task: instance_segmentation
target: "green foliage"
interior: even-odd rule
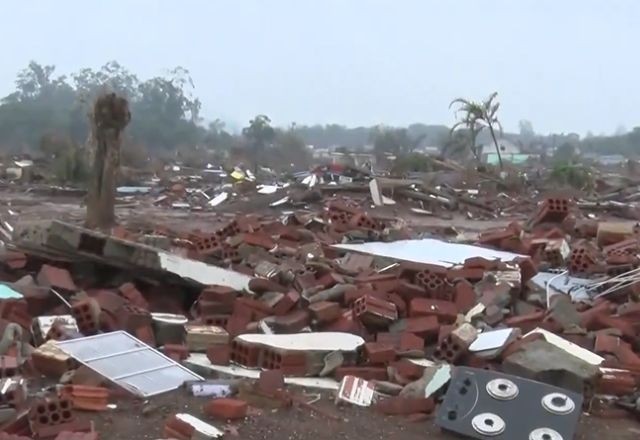
[[[412,172],[429,172],[434,170],[433,164],[429,156],[418,153],[412,153],[400,156],[395,161],[391,170],[392,174],[404,174]]]
[[[254,151],[258,152],[272,144],[276,134],[275,130],[271,125],[271,121],[269,117],[265,115],[257,115],[254,119],[250,120],[249,125],[242,130],[243,135],[247,140]]]
[[[553,156],[553,161],[560,163],[567,163],[573,161],[576,153],[574,145],[568,142],[565,142],[556,149]]]
[[[86,153],[75,144],[65,150],[55,158],[52,164],[52,170],[57,181],[61,184],[85,184],[90,176],[89,167],[86,161]]]
[[[447,157],[464,160],[469,158],[469,153],[473,153],[477,160],[477,153],[475,148],[470,148],[470,142],[472,146],[474,142],[470,140],[471,133],[467,130],[455,130],[442,147],[442,154]]]
[[[613,136],[593,136],[583,139],[580,145],[582,151],[587,151],[602,154],[619,154],[627,156],[636,156],[640,155],[640,127],[635,127],[629,132]]]
[[[476,139],[479,133],[485,129],[489,131],[493,140],[498,157],[501,170],[503,166],[500,150],[495,133],[496,127],[502,132],[502,126],[496,114],[501,104],[496,101],[497,96],[497,92],[493,92],[488,98],[481,102],[477,102],[461,98],[457,98],[450,103],[450,107],[454,105],[459,105],[456,114],[460,114],[460,119],[451,127],[451,134],[459,127],[464,127],[469,131],[470,141],[469,147],[475,157],[479,160],[479,156],[477,152]]]
[[[42,148],[44,138],[53,134],[63,134],[70,137],[73,142],[84,143],[89,131],[88,114],[94,101],[99,94],[112,91],[128,100],[133,118],[127,132],[134,143],[144,145],[151,149],[170,150],[183,143],[194,147],[206,137],[207,130],[199,126],[200,101],[192,96],[193,83],[187,70],[177,67],[164,76],[141,81],[118,63],[111,61],[98,70],[84,68],[69,77],[55,76],[55,66],[45,66],[32,62],[17,76],[16,91],[0,100],[0,145],[12,146],[16,149],[31,149]]]
[[[312,156],[303,139],[297,134],[295,129],[292,129],[284,131],[278,130],[275,140],[276,157],[282,158],[272,165],[275,169],[280,169],[280,165],[284,165],[289,169],[293,168],[298,170],[308,168],[312,162]]]
[[[563,162],[557,162],[553,167],[549,177],[549,180],[555,185],[565,185],[586,191],[593,190],[595,183],[595,179],[591,168],[582,165]]]
[[[378,127],[372,131],[371,138],[375,153],[379,155],[389,153],[397,155],[408,154],[414,151],[424,139],[424,136],[419,136],[413,139],[410,135],[408,129],[402,128],[392,128]]]

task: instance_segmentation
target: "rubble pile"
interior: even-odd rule
[[[582,411],[607,417],[638,414],[640,281],[640,234],[634,222],[598,222],[583,216],[573,201],[560,197],[546,197],[528,221],[481,233],[475,244],[452,243],[415,234],[397,221],[382,220],[340,197],[325,202],[322,211],[296,211],[276,216],[239,215],[213,232],[173,230],[160,225],[134,230],[120,227],[117,234],[108,235],[56,220],[17,225],[2,254],[0,297],[0,421],[1,438],[71,438],[71,431],[98,437],[98,432],[80,413],[109,411],[123,393],[146,399],[165,392],[186,392],[202,398],[202,407],[166,417],[165,438],[215,438],[227,435],[217,422],[247,418],[252,407],[286,408],[294,404],[339,422],[341,414],[307,402],[293,384],[333,390],[336,404],[370,407],[371,411],[420,421],[435,413],[435,423],[446,431],[474,438],[572,439]],[[215,372],[220,378],[204,380],[203,372]],[[522,413],[531,414],[525,422],[512,423]],[[478,207],[477,199],[455,198]]]

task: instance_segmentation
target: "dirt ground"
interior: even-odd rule
[[[403,417],[384,417],[367,408],[336,407],[330,394],[323,393],[321,400],[313,404],[343,419],[337,421],[303,407],[282,408],[277,410],[252,408],[249,416],[243,421],[227,425],[224,421],[207,420],[220,429],[227,428],[226,438],[235,438],[241,440],[336,440],[340,439],[359,440],[395,439],[402,440],[419,440],[428,439],[437,440],[458,439],[455,435],[444,433],[430,419],[416,422]],[[102,440],[138,440],[161,439],[164,420],[173,413],[186,412],[207,421],[201,409],[207,398],[188,396],[184,390],[152,398],[147,405],[129,400],[120,402],[117,409],[109,413],[82,415],[93,420]],[[640,423],[625,419],[606,420],[583,415],[575,440],[598,440],[606,437],[618,440],[638,439],[640,435]]]

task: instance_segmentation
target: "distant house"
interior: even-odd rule
[[[498,146],[499,144],[501,154],[519,154],[523,152],[521,146],[507,139],[498,139]],[[495,153],[495,146],[493,142],[489,142],[480,146],[480,154],[482,155],[490,153]]]
[[[376,164],[376,155],[369,153],[353,152],[349,153],[335,152],[330,152],[329,155],[332,164],[353,165],[357,167],[370,166]]]
[[[429,145],[424,145],[426,146],[419,147],[414,150],[414,152],[419,153],[421,153],[427,155],[439,155],[441,152],[441,147]]]
[[[498,144],[500,147],[500,152],[503,162],[510,162],[516,164],[525,162],[531,158],[539,157],[539,155],[523,153],[521,146],[507,139],[498,139]],[[495,146],[493,142],[481,146],[480,154],[483,162],[491,164],[498,164],[499,160],[498,155],[495,150]]]

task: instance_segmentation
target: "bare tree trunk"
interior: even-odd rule
[[[480,162],[480,157],[478,153],[477,143],[477,139],[478,133],[475,129],[470,129],[471,149],[471,151],[478,165]]]
[[[116,178],[120,162],[120,150],[122,141],[121,134],[131,118],[126,100],[111,93],[100,97],[96,100],[91,122],[94,146],[94,159],[92,171],[92,180],[88,195],[86,223],[86,227],[107,230],[115,224],[115,192]]]
[[[497,139],[495,135],[495,132],[491,123],[488,124],[488,125],[496,150],[498,157],[500,169],[503,170],[503,163],[500,150]]]

